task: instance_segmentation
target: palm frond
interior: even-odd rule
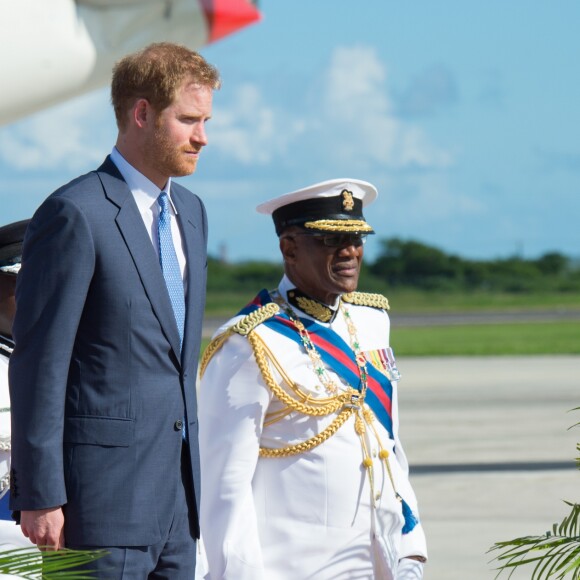
[[[36,547],[22,548],[0,551],[0,573],[15,575],[27,580],[54,580],[58,579],[77,580],[92,580],[96,578],[91,572],[74,570],[79,567],[99,558],[106,554],[104,550],[90,551],[66,550],[39,552]]]
[[[569,427],[568,430],[569,430],[580,425],[580,422],[577,423]],[[576,411],[580,410],[580,407],[575,407],[577,408],[570,409],[570,411],[568,412]]]
[[[553,525],[552,531],[540,536],[527,536],[506,541],[498,542],[489,550],[490,552],[498,550],[503,551],[493,559],[499,562],[497,578],[504,572],[509,572],[508,579],[512,576],[516,568],[529,565],[534,565],[531,580],[562,580],[572,573],[571,580],[580,580],[580,504],[564,502],[571,507],[570,513],[558,524]]]
[[[580,580],[580,504],[564,501],[572,508],[569,515],[564,518],[561,523],[553,525],[552,532],[548,532],[542,536],[527,536],[497,543],[487,552],[502,550],[500,554],[493,559],[501,564],[498,568],[497,578],[504,572],[509,572],[508,579],[512,576],[516,569],[523,566],[534,565],[531,580],[562,580],[571,573],[571,580]],[[580,469],[580,456],[575,460]],[[580,442],[575,448],[580,452]],[[569,428],[580,426],[580,422]],[[579,407],[570,410],[579,411]]]

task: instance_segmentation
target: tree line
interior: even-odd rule
[[[447,253],[435,247],[413,240],[403,240],[399,238],[380,239],[380,250],[375,260],[364,260],[359,287],[367,291],[384,292],[390,288],[413,288],[430,291],[479,291],[521,293],[544,292],[576,292],[580,290],[580,263],[558,252],[549,252],[536,259],[527,259],[518,256],[489,260],[474,260]],[[283,271],[281,263],[251,261],[234,264],[225,263],[210,257],[208,264],[208,292],[235,291],[254,292],[261,288],[273,288],[277,286]]]

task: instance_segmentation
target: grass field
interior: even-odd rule
[[[526,310],[561,309],[567,309],[580,310],[580,293],[539,293],[535,294],[515,293],[486,293],[482,292],[466,293],[423,292],[415,290],[398,290],[387,294],[392,311],[404,313],[438,312],[475,311],[498,311],[507,310],[511,311]]]
[[[576,320],[556,322],[504,323],[506,324],[403,327],[394,329],[391,335],[391,344],[398,356],[446,356],[580,354],[580,323]],[[580,296],[573,293],[529,294],[501,294],[479,293],[463,294],[406,290],[393,292],[388,295],[392,312],[413,313],[496,312],[526,310],[580,310]],[[206,315],[229,317],[254,296],[237,293],[220,293],[208,294]],[[204,349],[209,341],[205,340],[203,344]]]
[[[487,311],[545,309],[563,308],[580,310],[580,293],[541,293],[531,294],[475,292],[471,293],[443,292],[430,292],[414,290],[402,290],[398,289],[387,293],[392,312],[409,313],[472,311]],[[208,291],[206,305],[206,315],[231,316],[252,299],[258,291],[251,293],[229,292],[225,291],[215,292]]]
[[[445,326],[399,328],[391,334],[391,344],[397,356],[488,356],[529,355],[580,354],[580,325],[576,320],[571,322],[486,325]],[[208,345],[209,339],[203,339],[202,350]]]
[[[508,355],[580,354],[580,324],[576,321],[564,322],[528,323],[489,325],[444,326],[403,328],[396,329],[391,336],[391,344],[397,356],[439,356]]]

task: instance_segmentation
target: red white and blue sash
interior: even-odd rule
[[[318,350],[322,360],[327,367],[331,369],[349,385],[360,391],[361,387],[361,380],[359,370],[354,353],[348,344],[334,331],[310,319],[299,318],[309,333],[312,342]],[[392,416],[392,386],[388,378],[371,364],[367,364],[367,389],[365,400],[388,433],[393,437]],[[262,323],[266,326],[301,345],[302,340],[295,326],[286,314],[281,312]],[[251,303],[241,310],[238,314],[245,315],[272,301],[267,290],[262,290]]]
[[[331,369],[348,384],[357,390],[361,391],[361,382],[360,375],[354,352],[338,334],[329,328],[323,326],[311,319],[299,318],[309,333],[310,339],[317,348],[324,364]],[[394,439],[392,424],[392,386],[388,378],[371,364],[367,364],[367,389],[365,400],[388,433]],[[266,320],[262,324],[301,345],[302,341],[296,327],[289,317],[281,311],[276,315]],[[405,522],[401,532],[406,535],[420,522],[407,503],[399,494],[395,492],[401,501],[403,515]],[[268,291],[264,289],[245,307],[237,314],[246,315],[269,303],[273,302]]]

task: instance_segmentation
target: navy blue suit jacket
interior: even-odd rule
[[[63,505],[65,516],[65,541],[80,546],[148,545],[158,542],[171,524],[177,486],[181,484],[180,460],[183,440],[177,421],[188,417],[188,452],[192,471],[191,491],[199,507],[200,473],[197,430],[196,378],[205,298],[207,227],[206,215],[201,199],[174,182],[170,189],[184,242],[187,261],[186,322],[181,356],[179,335],[159,261],[132,194],[113,162],[108,157],[99,169],[78,178],[53,193],[36,212],[27,231],[23,252],[23,265],[17,281],[17,312],[13,330],[16,346],[9,365],[12,414],[12,460],[11,509],[30,510]],[[199,536],[198,513],[190,513],[192,534]]]

